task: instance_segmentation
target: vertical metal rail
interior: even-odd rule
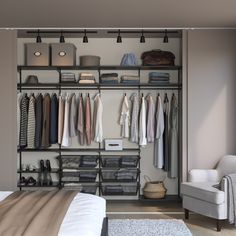
[[[20,182],[19,180],[21,180],[22,174],[22,153],[20,147],[19,150],[19,179],[18,181]],[[19,69],[19,73],[20,87],[20,92],[22,92],[22,71],[23,70]],[[20,185],[20,190],[21,192],[22,188]],[[18,123],[17,125],[19,125]],[[19,135],[18,133],[17,135]]]
[[[178,136],[177,134],[178,140],[178,197],[180,197],[180,188],[181,178],[182,154],[182,86],[182,71],[179,67],[178,72],[178,131]]]
[[[60,190],[63,186],[62,185],[62,180],[61,182],[62,176],[62,160],[61,155],[62,157],[61,150],[61,145],[60,143],[58,148],[59,156],[59,170],[58,174],[59,180],[58,186]],[[61,94],[61,82],[62,82],[61,80],[62,76],[61,69],[56,70],[58,71],[59,75],[59,97]]]
[[[138,152],[139,158],[139,163],[138,167],[139,171],[138,186],[137,185],[138,189],[138,199],[140,199],[141,191],[141,163],[140,165],[141,161],[141,147],[138,142],[138,146],[139,150]],[[141,88],[139,84],[138,89],[138,97],[140,102],[140,98],[141,90],[140,92]],[[139,66],[138,73],[139,79],[141,76],[141,70]]]

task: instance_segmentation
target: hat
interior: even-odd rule
[[[38,84],[38,77],[35,75],[30,75],[26,78],[26,82],[24,83],[31,84]]]

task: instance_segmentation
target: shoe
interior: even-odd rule
[[[19,185],[22,186],[26,186],[27,185],[27,181],[25,177],[23,176],[22,176],[19,181]]]
[[[28,178],[27,181],[27,185],[30,186],[35,186],[37,182],[32,176]]]
[[[40,169],[39,173],[38,182],[40,186],[43,186],[44,182],[44,170],[45,172],[44,160],[40,160]]]

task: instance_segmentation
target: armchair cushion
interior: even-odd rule
[[[193,198],[198,199],[215,204],[222,204],[225,200],[225,193],[214,186],[220,184],[217,182],[208,182],[200,183],[190,182],[186,182],[181,184],[181,193],[184,195],[186,195]]]
[[[218,170],[214,169],[194,169],[189,171],[189,181],[192,182],[219,182],[220,180]]]

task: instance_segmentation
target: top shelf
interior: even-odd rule
[[[27,66],[21,65],[17,67],[18,71],[23,70],[57,70],[55,71],[64,70],[181,70],[182,68],[182,66],[138,66],[127,66],[111,65],[91,66],[47,66]]]

